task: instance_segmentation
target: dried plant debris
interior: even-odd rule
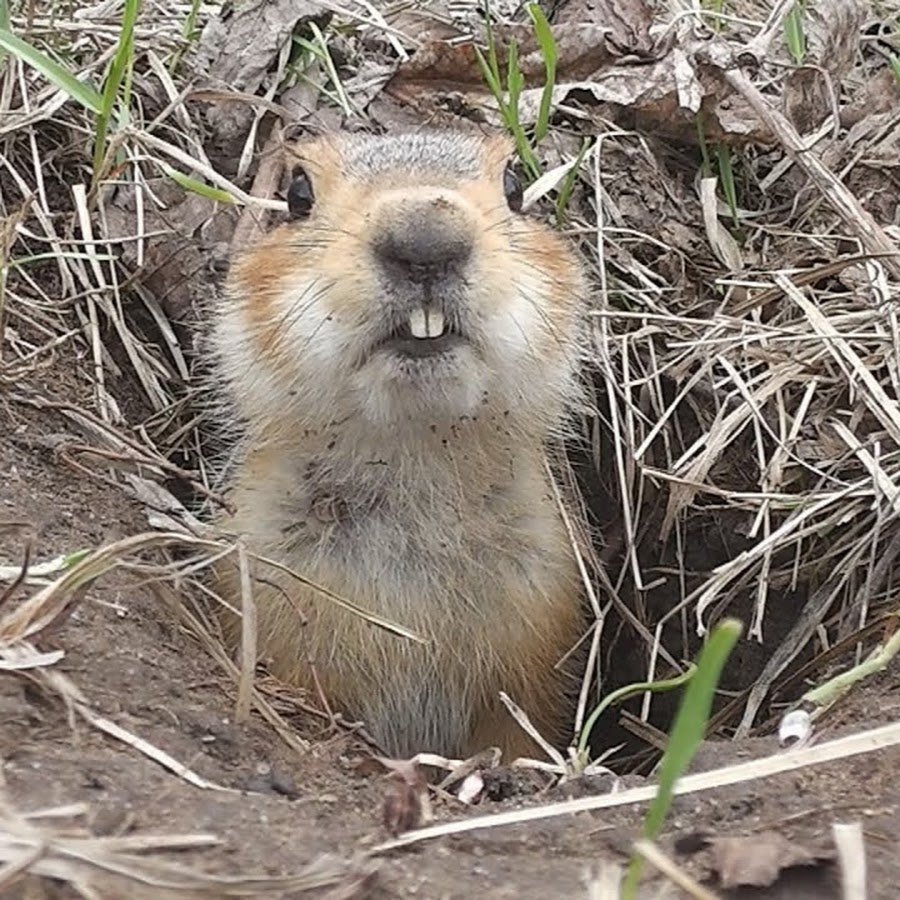
[[[628,4],[593,3],[588,21],[570,16],[570,20],[555,24],[553,32],[557,55],[557,87],[553,93],[553,107],[558,107],[574,91],[593,97],[595,101],[640,106],[643,100],[668,95],[672,86],[659,87],[666,81],[657,66],[667,67],[662,51],[649,37],[650,6],[642,0],[632,0]],[[400,101],[424,109],[437,104],[448,95],[462,94],[471,106],[481,108],[494,119],[494,110],[478,62],[473,42],[453,43],[442,40],[429,40],[407,62],[403,63],[385,87],[385,93]],[[515,41],[519,68],[526,86],[521,99],[520,115],[523,122],[533,121],[538,108],[541,85],[546,75],[545,61],[532,26],[516,23],[503,23],[492,26],[501,68],[505,72],[510,45]]]
[[[861,32],[867,11],[866,5],[858,0],[820,0],[810,5],[805,27],[806,54],[803,64],[788,73],[784,87],[784,109],[799,133],[806,134],[815,130],[839,105],[838,94],[840,83],[855,63],[859,52]]]
[[[747,48],[715,36],[720,51],[715,55],[708,53],[709,34],[697,38],[688,19],[654,27],[653,7],[642,0],[631,0],[626,4],[597,3],[564,5],[553,32],[558,58],[551,107],[562,115],[607,115],[662,135],[693,141],[696,134],[696,117],[701,115],[708,140],[772,142],[772,131],[722,77],[726,66],[737,64]],[[858,53],[863,7],[854,0],[846,4],[834,0],[823,7],[840,6],[831,16],[828,8],[818,8],[809,41],[810,59],[787,78],[785,103],[793,117],[803,120],[802,129],[836,107],[834,91]],[[496,108],[486,88],[472,43],[429,39],[397,71],[384,90],[388,95],[422,109],[436,108],[448,96],[463,95],[468,106],[497,123]],[[512,43],[516,43],[518,66],[524,81],[519,110],[520,121],[530,124],[537,118],[546,73],[543,56],[532,28],[522,23],[502,22],[492,27],[502,72]],[[783,67],[789,60],[776,56],[771,62]]]
[[[227,207],[216,207],[205,198],[186,190],[167,177],[148,178],[142,186],[122,185],[104,209],[105,226],[110,237],[124,238],[133,232],[138,205],[148,194],[156,201],[150,206],[142,205],[144,240],[124,242],[120,258],[125,267],[141,271],[140,288],[144,304],[153,304],[164,313],[164,320],[180,323],[195,318],[208,300],[209,281],[226,270],[236,218],[235,210]],[[138,199],[138,190],[145,196]]]
[[[383,826],[389,834],[395,837],[401,833],[428,823],[431,817],[427,783],[424,773],[413,761],[380,759],[379,760],[389,770],[388,781],[389,785],[384,798],[382,813]]]
[[[224,897],[300,896],[312,891],[320,898],[322,888],[344,889],[346,898],[366,897],[376,881],[376,866],[370,862],[346,862],[330,857],[319,858],[294,875],[274,876],[252,874],[228,876],[214,874],[171,861],[172,853],[215,847],[221,842],[212,834],[102,836],[77,823],[87,810],[79,806],[37,811],[26,814],[14,808],[0,793],[0,891],[5,897],[11,888],[31,885],[27,896],[43,896],[42,885],[67,884],[85,898],[129,897],[138,900],[175,900],[179,898]]]
[[[880,669],[893,642],[900,505],[900,352],[897,186],[900,181],[900,87],[895,4],[824,0],[802,4],[803,54],[795,59],[784,37],[792,2],[663,4],[640,0],[573,0],[545,4],[558,54],[548,133],[535,148],[547,174],[530,214],[550,216],[578,244],[592,272],[592,327],[584,363],[597,388],[578,434],[579,466],[601,485],[585,501],[598,522],[609,613],[597,662],[605,684],[628,662],[632,681],[688,657],[719,615],[737,611],[748,625],[742,661],[724,690],[731,699],[715,721],[739,736],[769,735],[811,684],[829,688],[829,715],[851,707],[862,691],[834,674]],[[242,246],[284,209],[280,150],[287,139],[331,128],[507,127],[473,52],[487,37],[481,3],[309,2],[199,5],[194,38],[185,39],[185,4],[141,3],[129,90],[112,123],[115,151],[95,185],[91,157],[97,120],[37,71],[7,54],[0,66],[0,358],[1,416],[20,408],[59,420],[36,436],[0,427],[17,454],[51,456],[60,473],[98,481],[139,500],[154,531],[82,556],[83,534],[69,547],[4,554],[0,585],[0,664],[7,680],[52,691],[92,726],[200,789],[217,786],[154,745],[97,714],[89,686],[62,676],[71,613],[83,613],[97,577],[114,567],[139,573],[229,676],[240,676],[208,614],[203,573],[210,555],[233,552],[202,524],[209,507],[220,504],[213,477],[222,447],[212,436],[196,356],[205,304],[215,303],[232,245]],[[828,876],[830,858],[786,838],[761,835],[710,842],[703,852],[724,896],[800,896],[799,880]],[[73,11],[42,1],[11,9],[11,29],[100,86],[119,40],[121,4],[98,4]],[[490,4],[501,72],[514,40],[524,86],[518,113],[529,139],[544,95],[546,66],[524,3],[496,0]],[[370,811],[393,834],[425,823],[428,797],[413,768],[400,767]],[[310,749],[286,717],[308,715],[304,699],[257,677],[244,697],[294,752]],[[503,770],[457,767],[437,789],[477,802],[522,792],[492,785]],[[72,883],[93,887],[82,862],[63,861],[56,832],[42,836],[34,877],[73,875]],[[206,886],[168,871],[151,876],[220,897],[239,887]],[[3,508],[0,543],[29,510]],[[13,869],[37,849],[16,844]],[[626,658],[615,657],[616,635],[629,645]],[[351,897],[366,873],[337,891]],[[133,848],[106,844],[104,851],[132,854]],[[60,365],[77,374],[58,384]],[[138,896],[118,883],[113,896]]]
[[[599,16],[592,20],[558,24],[552,29],[558,55],[557,68],[560,79],[575,81],[596,79],[605,68],[619,61],[636,64],[652,62],[656,51],[647,28],[640,25],[649,22],[649,6],[640,0],[627,4],[616,4],[617,14],[608,18]],[[425,42],[409,60],[401,65],[384,90],[407,102],[421,103],[427,96],[463,92],[484,95],[487,90],[477,60],[474,44],[432,39]],[[493,26],[493,34],[503,70],[512,42],[517,44],[518,64],[526,85],[536,87],[542,83],[546,73],[545,61],[532,26],[508,23]],[[632,22],[627,17],[629,13],[635,14]]]
[[[862,30],[869,13],[869,5],[861,0],[816,0],[809,8],[804,24],[806,54],[803,65],[820,67],[831,77],[834,89],[856,63],[858,55]]]
[[[201,65],[206,71],[207,87],[252,96],[276,73],[281,71],[291,50],[291,37],[306,23],[315,20],[324,25],[332,15],[326,5],[315,0],[257,0],[225,9],[221,15],[208,21],[200,40],[199,50]],[[221,101],[208,107],[207,123],[223,142],[245,136],[255,112],[244,101],[225,102]],[[278,85],[265,84],[269,92]]]
[[[752,835],[717,837],[702,834],[682,835],[676,841],[676,850],[683,856],[695,857],[694,863],[706,868],[711,882],[718,888],[725,889],[725,896],[732,896],[731,892],[737,890],[735,896],[763,898],[789,896],[783,892],[794,886],[800,891],[816,885],[824,898],[840,896],[838,879],[835,872],[833,853],[808,848],[800,845],[776,831],[764,831]],[[761,889],[750,893],[749,888]]]

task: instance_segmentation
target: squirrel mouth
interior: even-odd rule
[[[454,329],[440,310],[419,307],[412,311],[407,322],[403,323],[381,342],[380,347],[400,355],[412,357],[426,357],[445,353],[464,342],[464,337]]]

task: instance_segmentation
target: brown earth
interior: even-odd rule
[[[272,875],[296,872],[324,853],[347,861],[386,839],[381,810],[389,786],[382,775],[359,775],[353,762],[365,752],[362,743],[310,716],[292,722],[311,743],[307,753],[293,752],[260,720],[241,728],[232,723],[234,688],[195,642],[177,627],[171,612],[151,590],[122,573],[98,581],[62,626],[40,642],[41,650],[64,649],[66,658],[56,667],[69,676],[98,712],[165,751],[207,779],[238,793],[194,788],[138,751],[96,731],[82,720],[71,723],[59,698],[39,691],[21,674],[0,673],[0,758],[7,795],[18,812],[78,802],[88,805],[87,825],[94,835],[212,833],[222,842],[214,848],[169,854],[171,859],[205,872]],[[379,857],[375,877],[347,881],[334,897],[521,898],[588,897],[587,876],[603,859],[623,862],[641,821],[641,808],[624,808],[493,829],[441,839]],[[900,879],[900,786],[896,781],[900,751],[893,750],[676,800],[661,845],[674,853],[673,842],[697,832],[751,836],[772,828],[805,849],[832,855],[831,823],[861,821],[865,830],[871,898],[895,897]],[[43,558],[146,530],[141,511],[117,489],[70,470],[48,449],[67,426],[61,418],[0,397],[0,523],[27,523],[27,529],[0,529],[0,554],[6,563],[20,558],[28,533]],[[896,666],[849,697],[826,731],[833,735],[897,719],[900,708],[900,671]],[[785,872],[772,888],[720,894],[729,897],[839,897],[834,868],[827,862]],[[536,793],[509,791],[509,785],[534,783],[500,774],[492,780],[513,797],[481,803],[476,812],[489,813],[610,788],[607,779]],[[739,744],[708,744],[700,755],[705,768],[778,751],[774,737]],[[0,897],[75,896],[25,881],[3,889],[0,871]],[[437,821],[471,815],[454,801],[434,798]],[[41,386],[78,383],[71,371],[42,375]],[[677,857],[702,874],[702,857]]]
[[[383,805],[394,789],[385,776],[357,766],[370,752],[361,739],[288,702],[278,706],[309,750],[294,751],[258,716],[247,727],[234,724],[235,689],[230,679],[183,628],[155,585],[122,571],[96,581],[67,618],[40,636],[39,649],[66,653],[50,670],[67,674],[95,711],[227,791],[197,788],[132,747],[98,731],[25,672],[0,672],[0,854],[0,897],[23,899],[77,896],[63,880],[19,879],[5,865],[7,801],[14,815],[76,802],[86,804],[86,815],[39,822],[58,832],[113,836],[213,834],[220,843],[206,849],[148,853],[146,857],[221,876],[275,876],[299,872],[325,855],[346,867],[347,877],[315,895],[336,898],[582,898],[599,896],[588,887],[604,860],[624,864],[642,823],[645,807],[623,807],[446,837],[364,859],[388,834],[383,823]],[[706,837],[746,837],[737,854],[752,862],[765,855],[765,832],[781,834],[797,857],[808,851],[809,864],[774,872],[764,887],[725,890],[710,882],[722,898],[828,898],[841,896],[831,834],[833,823],[863,823],[871,898],[895,898],[900,884],[900,749],[894,749],[676,799],[659,844],[697,878],[710,875],[710,852],[697,849]],[[0,564],[20,563],[29,540],[38,559],[104,544],[148,529],[145,512],[116,486],[75,470],[57,453],[62,436],[74,436],[66,418],[13,399],[27,389],[93,409],[88,363],[66,344],[53,368],[17,380],[8,392],[0,379]],[[699,161],[694,158],[671,184],[639,154],[606,148],[605,165],[624,175],[606,184],[629,226],[655,236],[614,261],[620,274],[636,262],[653,269],[684,301],[695,288],[679,267],[697,265],[705,280],[721,270],[700,236],[701,213],[688,189]],[[147,223],[147,230],[193,237],[152,244],[140,280],[180,329],[198,298],[205,299],[232,234],[226,212],[209,219],[209,203],[190,196],[179,209],[173,185],[152,184],[171,218]],[[437,822],[539,805],[569,797],[610,792],[611,778],[584,779],[551,788],[536,775],[502,769],[488,773],[489,797],[470,810],[447,795],[431,796]],[[896,664],[850,693],[820,730],[820,740],[900,720],[900,667]],[[744,641],[732,656],[724,688],[745,689],[794,622],[806,595],[780,592],[767,613],[766,645]],[[849,173],[848,182],[882,223],[896,222],[891,164],[875,166]],[[744,741],[707,743],[692,768],[708,769],[780,751],[774,735]],[[686,549],[681,564],[704,573],[739,552],[737,527],[725,521],[719,559],[709,555],[717,540],[704,533]],[[829,221],[812,244],[780,245],[769,265],[804,265],[831,251],[820,235],[844,232]],[[74,164],[48,182],[53,212],[70,215],[69,183],[84,177]],[[644,661],[607,648],[613,684],[642,677]],[[145,418],[139,391],[120,384],[111,389],[131,426]],[[163,897],[161,887],[117,881],[95,897]],[[205,146],[217,170],[232,175],[243,147],[243,133],[229,150]],[[46,128],[37,131],[42,159],[56,157],[56,137]],[[642,896],[687,896],[655,879]],[[757,490],[754,447],[748,456],[746,490]],[[619,743],[623,735],[608,727],[595,750]],[[125,190],[125,225],[113,235],[131,235],[133,213]],[[2,171],[0,198],[18,198],[17,189]],[[131,367],[118,346],[106,346],[127,377]],[[690,315],[707,316],[712,307],[700,292]],[[0,618],[25,592],[5,598],[0,582]],[[779,203],[747,191],[747,208]],[[382,124],[420,118],[401,107]],[[121,247],[127,271],[134,245],[128,240]],[[203,894],[182,892],[168,896],[221,896],[213,886]],[[269,4],[292,14],[304,4]],[[660,573],[677,561],[668,556],[656,562]],[[332,121],[334,110],[322,107],[320,124]],[[793,203],[794,190],[786,178],[783,197]],[[659,158],[683,152],[662,145]],[[375,103],[383,116],[391,112],[380,97]],[[667,242],[681,248],[676,254],[659,249]],[[591,511],[620,508],[597,501]],[[42,281],[49,298],[63,295]],[[796,192],[808,189],[794,171]],[[645,136],[656,143],[659,122]],[[642,783],[638,776],[626,775],[626,785]],[[150,116],[159,110],[144,96]],[[578,150],[572,134],[567,155]],[[11,316],[17,330],[29,326]]]

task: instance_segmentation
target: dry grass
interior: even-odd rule
[[[775,756],[762,758],[685,776],[679,781],[675,792],[680,795],[712,790],[728,785],[749,783],[754,780],[878,751],[900,745],[900,723],[894,723],[883,727],[826,742],[813,747],[793,749]],[[374,849],[372,853],[379,853],[444,836],[491,828],[497,828],[589,811],[646,803],[654,798],[657,787],[653,784],[604,794],[551,803],[536,807],[474,817],[459,821],[441,823],[414,831],[385,842]]]
[[[33,896],[47,896],[40,893],[39,879],[67,884],[85,898],[124,896],[138,900],[177,900],[181,898],[285,896],[286,891],[298,896],[336,885],[363,885],[375,870],[371,863],[348,864],[329,858],[319,859],[297,874],[283,877],[255,876],[217,876],[160,859],[160,855],[214,847],[220,842],[212,834],[95,836],[77,822],[87,812],[81,805],[24,812],[12,808],[0,796],[0,891],[22,886]]]
[[[616,510],[601,509],[610,545],[593,571],[596,613],[615,613],[646,642],[646,678],[677,669],[712,623],[728,610],[745,613],[751,641],[770,637],[769,614],[780,603],[801,608],[760,674],[718,720],[739,736],[772,724],[759,717],[773,691],[796,700],[800,677],[823,681],[829,666],[849,667],[889,642],[894,626],[900,504],[900,222],[878,195],[888,185],[897,204],[900,103],[839,123],[881,74],[871,41],[841,72],[844,95],[812,130],[801,130],[782,112],[790,73],[779,29],[790,4],[725,3],[722,33],[703,58],[724,68],[742,50],[755,52],[759,67],[728,70],[721,83],[743,100],[748,130],[767,129],[773,137],[767,147],[734,139],[728,151],[739,176],[737,229],[708,184],[691,187],[699,154],[649,143],[645,134],[624,129],[558,92],[566,118],[542,147],[550,170],[528,196],[534,200],[563,180],[583,133],[592,141],[566,224],[595,270],[591,371],[596,375],[596,414],[583,419],[583,446]],[[338,15],[322,32],[339,45],[347,62],[337,84],[331,65],[313,61],[302,78],[289,77],[287,54],[275,55],[277,76],[230,86],[199,77],[208,45],[183,37],[192,6],[145,2],[137,25],[130,98],[97,181],[90,171],[93,119],[44,78],[9,55],[0,67],[0,382],[8,401],[60,411],[82,441],[52,448],[81,477],[106,479],[145,503],[153,532],[103,548],[66,570],[42,576],[37,570],[5,592],[30,595],[0,619],[0,660],[50,685],[99,728],[88,701],[30,643],[108,569],[123,564],[164,585],[175,581],[200,601],[181,611],[182,621],[240,684],[240,710],[253,705],[294,748],[303,746],[246,671],[242,679],[204,614],[202,572],[216,553],[232,552],[200,524],[221,498],[215,476],[221,461],[198,397],[192,327],[210,285],[203,259],[221,252],[241,207],[251,225],[282,204],[253,196],[247,182],[265,115],[282,115],[288,100],[315,110],[310,125],[328,125],[330,98],[361,111],[420,42],[401,23],[388,25],[374,3],[320,4]],[[21,869],[82,881],[97,866],[147,884],[136,848],[112,839],[76,845],[4,807],[0,829],[1,873]],[[11,19],[14,30],[98,85],[118,39],[119,4],[56,14],[52,4],[33,3]],[[61,358],[82,360],[77,395],[63,403],[41,376]],[[658,22],[692,59],[694,14],[674,3]],[[227,150],[206,141],[217,105],[244,121]],[[170,190],[172,168],[232,197],[232,205]],[[190,873],[157,869],[172,891],[198,885]],[[161,486],[177,479],[195,498],[188,511]],[[198,24],[216,19],[218,6],[198,5]],[[237,896],[242,888],[217,883],[218,896]],[[813,50],[820,25],[809,22]],[[222,61],[204,61],[215,75]],[[894,1],[880,5],[896,18]]]

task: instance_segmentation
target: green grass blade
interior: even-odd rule
[[[494,71],[491,65],[480,49],[476,47],[475,49],[476,57],[484,79],[493,95],[500,105],[501,114],[505,107],[503,99],[503,92],[498,73]]]
[[[223,190],[215,188],[188,176],[167,164],[160,161],[160,165],[170,178],[186,190],[215,202],[234,204],[235,201],[231,194]]]
[[[546,78],[542,94],[535,130],[535,144],[539,143],[548,134],[551,108],[552,96],[556,81],[556,70],[558,57],[556,43],[549,23],[541,7],[535,3],[531,3],[528,10],[534,24],[535,34],[539,44],[545,64]]]
[[[116,262],[118,257],[111,254],[68,252],[58,252],[52,251],[18,258],[8,261],[7,268],[11,271],[15,269],[42,262],[64,259],[69,260],[92,260],[110,262]]]
[[[731,150],[725,143],[718,143],[717,150],[720,183],[731,213],[734,226],[737,230],[740,225],[737,206],[737,193],[731,161]]]
[[[493,30],[493,21],[490,4],[489,0],[485,0],[484,14],[485,18],[486,38],[488,53],[488,61],[496,83],[498,90],[502,90],[499,62]]]
[[[508,52],[507,67],[507,85],[504,91],[499,61],[490,12],[490,2],[485,2],[485,21],[487,53],[483,53],[480,48],[475,47],[476,58],[484,80],[496,101],[505,126],[515,140],[517,152],[530,177],[535,180],[540,174],[540,166],[532,150],[527,137],[519,119],[519,101],[524,84],[524,77],[518,64],[518,46],[514,40],[511,44]]]
[[[108,76],[103,91],[104,106],[103,113],[110,114],[114,106],[126,72],[133,62],[134,42],[134,30],[140,7],[140,0],[126,0],[121,28],[116,52],[112,60]]]
[[[507,86],[507,92],[509,96],[507,110],[507,123],[515,139],[518,153],[521,160],[531,179],[535,180],[541,175],[541,168],[519,118],[519,106],[521,94],[525,84],[525,79],[519,65],[518,46],[516,42],[512,41],[509,48]]]
[[[670,679],[651,682],[634,683],[626,685],[607,694],[593,711],[581,730],[577,752],[579,760],[586,762],[590,735],[593,728],[602,713],[613,704],[621,702],[635,695],[647,692],[654,693],[662,693],[673,690],[686,684],[694,677],[696,666],[691,665],[687,671]]]
[[[802,65],[806,55],[806,40],[803,25],[803,18],[804,10],[801,0],[797,0],[784,20],[784,31],[787,45],[795,64]]]
[[[7,0],[0,0],[0,31],[11,32],[11,21],[9,7]],[[7,55],[5,50],[0,46],[0,65],[3,62]]]
[[[88,110],[98,114],[103,111],[103,96],[89,84],[78,79],[62,66],[48,56],[10,32],[8,29],[0,27],[0,49],[14,55],[36,70]]]
[[[668,740],[659,770],[659,788],[645,819],[643,834],[649,841],[657,837],[671,805],[676,783],[686,770],[705,734],[716,688],[725,664],[742,631],[741,623],[733,619],[726,619],[716,626],[700,654],[695,672],[686,690]],[[624,900],[635,898],[643,866],[643,857],[635,856],[631,860],[622,891]]]
[[[899,84],[900,82],[900,58],[896,55],[891,55],[889,59],[891,68],[896,79]]]
[[[696,117],[696,124],[698,136],[698,142],[702,158],[702,172],[705,177],[712,176],[712,169],[709,151],[709,145],[706,136],[705,127],[702,108]]]
[[[487,47],[487,58],[483,55],[480,49],[476,47],[476,54],[485,79],[498,102],[501,113],[506,121],[506,107],[503,96],[504,92],[502,82],[490,8],[490,2],[485,1],[485,36]]]
[[[712,2],[707,4],[708,8],[711,9],[714,15],[710,17],[712,28],[714,32],[720,32],[724,24],[720,15],[723,11],[724,7],[724,0],[712,0]]]
[[[130,70],[133,63],[134,43],[134,30],[140,7],[140,0],[126,0],[117,48],[110,65],[102,94],[102,104],[96,124],[94,149],[93,172],[95,180],[100,176],[100,171],[106,154],[109,126],[126,72]],[[127,115],[127,97],[123,101],[123,106]]]
[[[519,67],[518,60],[518,45],[514,39],[510,44],[508,56],[507,91],[509,98],[508,104],[510,113],[513,118],[513,126],[519,126],[519,100],[524,84],[524,77]]]
[[[199,37],[199,30],[197,27],[201,4],[201,0],[192,0],[190,9],[185,21],[182,34],[185,40],[192,43]]]
[[[81,549],[65,555],[61,559],[61,567],[65,569],[72,568],[90,555],[92,549]]]
[[[320,59],[332,84],[340,106],[348,118],[354,114],[353,108],[344,88],[338,71],[336,67],[325,36],[314,22],[310,21],[307,25],[320,49]]]
[[[184,23],[182,30],[183,43],[173,53],[167,65],[168,70],[172,75],[176,72],[186,52],[193,46],[200,36],[200,30],[197,26],[201,7],[201,0],[191,0],[191,5]]]

